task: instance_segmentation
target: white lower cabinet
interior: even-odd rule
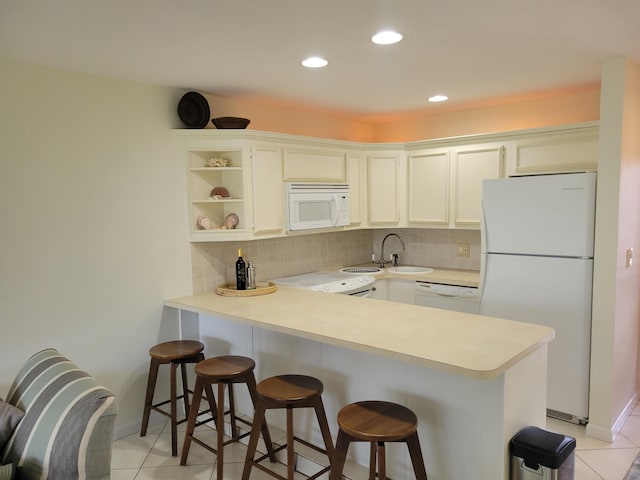
[[[389,282],[389,291],[388,300],[395,302],[409,304],[415,304],[415,281],[410,280],[392,279]]]
[[[380,280],[376,280],[373,285],[371,294],[369,298],[381,300],[389,300],[389,279],[382,279]]]
[[[415,304],[415,283],[413,280],[391,279],[381,279],[374,282],[372,293],[369,298],[370,298],[408,304]]]

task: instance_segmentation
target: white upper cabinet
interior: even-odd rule
[[[350,202],[350,225],[355,227],[360,226],[363,222],[363,218],[365,202],[363,184],[363,156],[359,153],[347,153],[346,157],[347,167],[347,183],[349,184]]]
[[[348,184],[350,189],[350,229],[395,227],[476,229],[480,227],[482,180],[510,176],[598,170],[598,122],[584,124],[396,144],[361,143],[246,130],[178,130],[177,134],[185,142],[190,241],[236,241],[289,235],[286,229],[285,182],[312,182]]]
[[[545,131],[530,133],[515,139],[512,151],[508,153],[509,163],[506,173],[511,176],[552,173],[561,173],[591,171],[597,170],[598,164],[598,129],[596,125],[590,126],[586,125],[549,132]]]
[[[345,154],[341,151],[321,150],[311,150],[292,148],[284,148],[284,180],[287,182],[331,182],[344,183],[346,178]]]
[[[371,154],[367,156],[368,226],[394,226],[399,224],[400,218],[399,193],[399,168],[400,154],[382,152],[384,153]]]
[[[454,150],[455,161],[454,159],[455,170],[454,177],[455,181],[453,190],[454,194],[455,215],[453,221],[453,227],[462,227],[479,228],[481,215],[482,182],[487,179],[494,179],[503,177],[504,154],[505,150],[502,145],[488,145],[484,146],[465,147]]]
[[[246,238],[249,221],[246,205],[246,197],[250,192],[245,164],[246,153],[242,144],[234,141],[212,143],[209,139],[201,135],[190,135],[185,137],[187,148],[187,175],[189,199],[189,227],[192,241],[210,241],[215,237],[226,240]]]
[[[253,196],[253,233],[257,235],[268,234],[283,234],[285,227],[285,215],[284,206],[285,202],[284,185],[282,178],[282,149],[276,146],[255,146],[251,148],[252,160]]]
[[[480,144],[451,148],[442,148],[419,150],[408,154],[408,193],[407,222],[408,226],[425,227],[466,228],[479,228],[482,181],[489,178],[499,178],[503,173],[504,148],[500,145],[491,144],[485,145]]]
[[[408,158],[408,207],[407,218],[409,226],[448,226],[449,222],[450,200],[450,154],[449,149],[433,149],[409,153]]]

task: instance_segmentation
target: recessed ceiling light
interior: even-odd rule
[[[428,98],[428,101],[434,103],[438,102],[442,102],[448,100],[448,97],[445,95],[435,95]]]
[[[320,57],[309,57],[301,62],[303,66],[307,67],[308,68],[320,68],[326,66],[328,63],[328,61]]]
[[[373,43],[384,45],[394,44],[402,40],[403,36],[399,33],[392,31],[383,31],[374,35],[371,39]]]

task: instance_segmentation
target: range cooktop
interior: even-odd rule
[[[276,284],[324,292],[346,294],[369,287],[376,281],[371,275],[356,275],[342,272],[324,271],[319,271],[279,278],[273,280]]]

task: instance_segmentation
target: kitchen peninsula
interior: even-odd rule
[[[280,373],[302,373],[317,376],[325,385],[324,399],[332,431],[336,435],[335,418],[339,409],[347,403],[367,399],[389,400],[404,404],[413,410],[419,418],[419,434],[430,480],[465,478],[508,479],[508,440],[521,428],[528,425],[545,426],[547,344],[555,336],[551,328],[482,316],[389,302],[316,292],[280,286],[274,294],[250,297],[224,297],[211,293],[168,299],[164,306],[177,310],[183,338],[198,338],[207,346],[206,355],[235,354],[251,356],[256,362],[258,380]],[[389,445],[389,475],[399,480],[410,478],[410,463],[403,449]],[[363,465],[367,463],[368,450],[364,444],[354,447],[354,460]],[[300,435],[315,443],[320,435],[310,429],[313,422],[300,422],[310,430]],[[238,410],[251,413],[250,402],[238,394]],[[268,420],[278,426],[278,420]]]

